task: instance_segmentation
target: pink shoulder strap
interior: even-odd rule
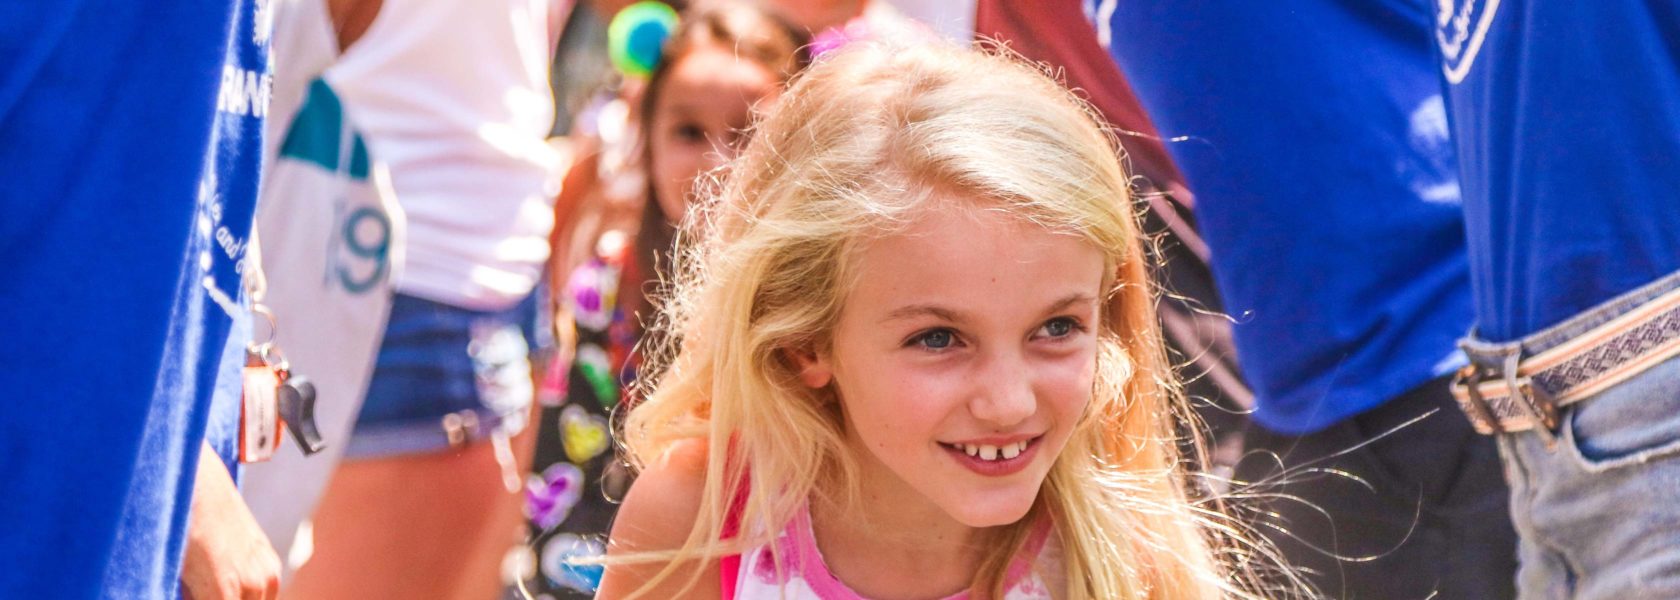
[[[741,485],[731,497],[727,510],[720,537],[725,540],[734,538],[740,533],[742,514],[750,480],[750,475],[743,478]],[[720,558],[720,588],[722,600],[734,600],[737,592],[738,577],[742,558],[740,554],[732,554]]]
[[[737,582],[742,556],[738,554],[732,554],[721,557],[720,566],[721,600],[735,600]],[[739,531],[739,506],[732,504],[730,512],[727,514],[722,534],[723,539],[733,539]]]

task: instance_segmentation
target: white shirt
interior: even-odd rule
[[[558,34],[548,0],[384,0],[381,11],[364,34],[325,74],[364,131],[372,154],[388,165],[397,200],[408,216],[407,262],[397,291],[464,308],[493,311],[511,306],[532,291],[547,255],[559,155],[544,142],[555,114],[548,80],[552,40]]]

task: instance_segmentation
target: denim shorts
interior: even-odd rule
[[[507,310],[495,312],[473,311],[399,293],[394,297],[385,334],[376,361],[375,370],[345,454],[350,459],[432,452],[498,436],[511,436],[524,428],[533,396],[529,340],[535,339],[537,303],[534,296]]]
[[[1680,358],[1671,358],[1603,391],[1584,398],[1561,410],[1556,441],[1550,443],[1535,430],[1501,435],[1498,440],[1511,493],[1512,519],[1520,537],[1517,585],[1521,599],[1590,599],[1680,598]],[[1680,286],[1680,274],[1672,275],[1594,308],[1563,323],[1519,341],[1521,351],[1531,355],[1556,346]]]

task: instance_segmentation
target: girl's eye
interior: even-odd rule
[[[1083,330],[1083,328],[1076,319],[1068,317],[1058,317],[1047,322],[1040,328],[1040,332],[1043,336],[1051,338],[1061,338],[1066,337]]]
[[[953,332],[947,329],[934,329],[922,333],[912,338],[909,343],[931,350],[942,350],[950,347],[956,342]]]

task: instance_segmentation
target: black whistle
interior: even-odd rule
[[[325,442],[318,430],[314,417],[314,408],[316,397],[316,389],[306,376],[291,375],[278,388],[278,410],[280,416],[305,456],[314,454],[325,448]]]

